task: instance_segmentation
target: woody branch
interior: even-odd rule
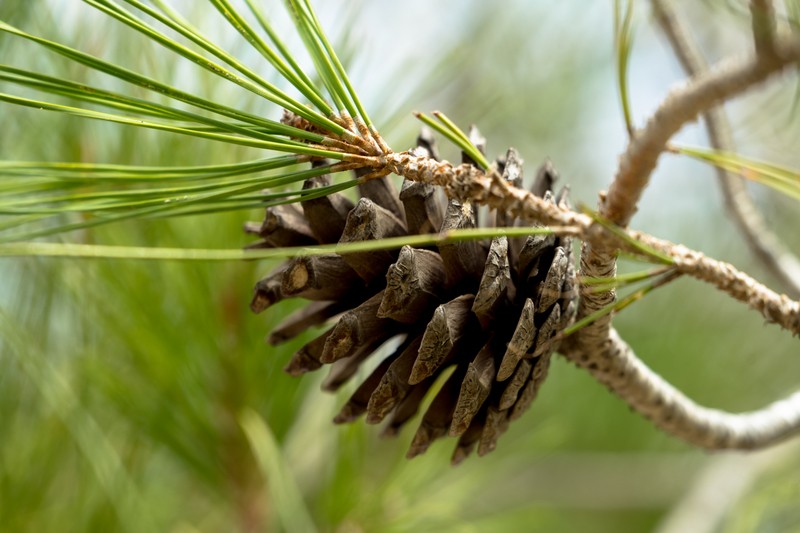
[[[794,298],[800,297],[800,262],[770,229],[749,193],[742,178],[732,174],[721,168],[717,168],[718,181],[723,197],[725,208],[755,256]],[[707,72],[708,66],[698,47],[687,30],[685,23],[667,0],[652,0],[654,17],[674,51],[684,70],[691,77]],[[755,47],[758,53],[771,53],[775,30],[774,14],[770,2],[752,2]],[[730,123],[722,105],[704,112],[703,117],[711,146],[715,149],[727,152],[734,152]]]
[[[708,410],[681,394],[644,365],[610,327],[610,320],[596,322],[577,335],[564,352],[568,358],[591,373],[640,413],[649,418],[659,427],[691,443],[710,448],[753,448],[769,444],[800,429],[800,395],[795,395],[762,411],[737,415]],[[753,1],[755,54],[746,59],[730,59],[695,77],[669,94],[641,131],[637,131],[622,156],[617,173],[607,195],[601,201],[600,212],[616,224],[626,226],[635,212],[638,201],[670,139],[685,125],[707,111],[765,81],[800,60],[800,42],[795,38],[778,38],[768,15],[770,3]],[[756,308],[765,288],[741,273],[733,275],[728,264],[689,260],[704,271],[687,272],[714,285]],[[616,248],[590,242],[584,248],[582,263],[583,274],[591,276],[614,275],[616,264]],[[790,330],[797,334],[799,305],[780,295],[777,314],[767,312],[774,318],[781,317]],[[596,295],[583,291],[580,314],[586,315],[613,301],[613,293]],[[694,255],[698,258],[703,255],[683,249],[684,258]]]

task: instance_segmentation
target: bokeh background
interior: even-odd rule
[[[333,396],[320,392],[321,374],[293,380],[280,370],[303,339],[275,349],[263,343],[271,325],[300,304],[289,300],[256,317],[247,309],[253,283],[273,266],[264,262],[201,263],[74,260],[27,258],[0,260],[0,531],[164,531],[177,532],[254,531],[419,532],[425,531],[764,532],[800,531],[800,453],[793,443],[755,454],[700,452],[660,432],[580,370],[558,358],[533,409],[502,438],[495,453],[450,467],[451,441],[439,441],[422,458],[404,459],[414,424],[392,440],[378,439],[379,429],[362,423],[335,427],[330,421],[352,389]],[[347,62],[355,84],[381,130],[396,150],[411,146],[418,127],[410,111],[441,109],[461,125],[477,124],[488,139],[490,157],[514,145],[525,159],[528,179],[548,156],[580,201],[593,206],[598,191],[609,185],[626,137],[616,86],[611,2],[437,0],[313,2]],[[621,313],[615,324],[644,361],[701,404],[736,411],[754,409],[797,389],[800,379],[798,341],[697,281],[679,280]],[[0,105],[0,158],[18,160],[80,161],[158,165],[217,164],[261,157],[253,150]],[[1,0],[2,20],[204,95],[274,118],[279,111],[190,66],[77,0]],[[634,220],[635,227],[726,259],[780,290],[751,256],[724,212],[712,169],[674,156],[664,156]],[[123,223],[62,236],[73,242],[165,247],[238,248],[248,244],[241,223],[262,217],[255,211]],[[794,74],[729,105],[740,152],[800,168]],[[669,88],[684,76],[651,19],[648,2],[637,1],[629,84],[635,123],[641,126]],[[677,2],[710,60],[748,51],[751,44],[745,2]],[[0,60],[18,67],[121,88],[27,42],[2,34]],[[758,187],[752,190],[775,230],[800,252],[797,204]],[[205,2],[176,2],[196,24],[255,66],[262,65]],[[700,126],[681,132],[681,143],[705,146]],[[279,21],[286,17],[277,1],[267,9]]]

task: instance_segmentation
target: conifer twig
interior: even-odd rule
[[[776,21],[773,0],[751,0],[750,5],[752,28],[753,35],[756,52],[759,56],[772,56],[775,52]]]
[[[800,392],[755,411],[738,414],[734,414],[698,405],[646,366],[612,328],[607,339],[599,346],[586,343],[586,337],[579,335],[567,338],[560,351],[572,362],[591,373],[595,378],[623,399],[627,404],[654,423],[657,427],[694,445],[709,449],[755,449],[767,446],[792,436],[800,430]]]
[[[607,385],[635,409],[666,431],[696,445],[714,449],[762,447],[785,437],[800,427],[800,392],[761,411],[739,415],[732,415],[698,406],[645,366],[611,328],[611,316],[585,327],[572,341],[574,349],[564,349],[567,357],[589,371],[599,380]],[[601,215],[620,226],[627,226],[660,156],[672,136],[697,116],[763,82],[783,69],[800,61],[800,41],[788,38],[774,42],[774,54],[760,54],[747,59],[730,58],[670,93],[643,129],[635,134],[620,160],[619,168],[607,195],[601,195]],[[701,277],[723,290],[757,308],[765,301],[759,299],[760,290],[753,290],[750,277],[735,275],[722,263],[714,265]],[[591,241],[585,242],[581,262],[581,275],[595,277],[613,277],[616,272],[616,250]],[[778,296],[762,286],[770,296],[770,303],[778,305],[764,314],[771,317],[773,310],[787,318],[789,330],[796,333],[800,323],[800,306],[785,296]],[[615,296],[613,291],[597,294],[582,289],[579,319],[613,304]],[[740,291],[750,295],[745,299]],[[694,262],[695,267],[704,261]]]
[[[737,225],[751,250],[767,269],[778,279],[789,294],[796,298],[800,296],[800,262],[768,227],[763,217],[747,191],[744,180],[716,166],[716,170],[726,209]],[[694,41],[686,30],[686,25],[672,8],[671,3],[667,0],[651,0],[655,18],[668,40],[687,75],[694,76],[706,71],[708,67]],[[708,110],[703,116],[711,146],[717,150],[734,152],[730,123],[722,106]],[[755,10],[756,1],[750,5]]]
[[[670,92],[642,130],[638,131],[622,155],[616,175],[601,209],[602,214],[618,225],[626,226],[635,212],[638,201],[646,186],[661,154],[665,151],[669,140],[684,126],[706,111],[745,92],[800,61],[800,40],[792,37],[775,41],[775,55],[767,57],[758,55],[745,59],[730,58],[713,67],[706,73],[698,75],[689,82],[674,89]]]
[[[707,72],[692,79],[687,83],[671,91],[642,130],[636,132],[621,158],[617,173],[607,194],[601,195],[600,213],[612,222],[624,227],[630,220],[660,156],[665,150],[669,139],[686,124],[704,112],[728,100],[765,81],[785,68],[800,61],[800,40],[792,37],[775,42],[776,53],[771,56],[754,56],[746,59],[729,58]],[[616,250],[595,242],[585,243],[581,259],[582,275],[593,277],[613,277],[616,272]],[[612,304],[615,298],[614,291],[598,293],[582,290],[579,317],[587,316]],[[611,317],[606,317],[585,328],[581,337],[590,337],[599,347],[605,341],[610,324]]]

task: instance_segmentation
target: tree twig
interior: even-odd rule
[[[794,299],[800,297],[800,261],[783,244],[768,227],[764,219],[749,194],[743,179],[717,167],[718,181],[721,189],[726,210],[737,225],[753,253]],[[695,76],[706,71],[708,67],[694,41],[685,30],[686,26],[668,0],[651,0],[655,18],[668,40],[685,71],[691,76]],[[708,110],[703,116],[711,145],[718,150],[734,152],[730,124],[722,106]],[[768,4],[767,9],[771,8],[770,2],[762,0],[761,4]],[[757,2],[753,2],[750,8],[755,10]],[[758,30],[754,28],[755,35],[759,35]],[[757,17],[754,12],[754,25]]]
[[[617,173],[600,212],[615,224],[626,226],[635,212],[640,197],[647,184],[660,156],[666,149],[668,141],[686,124],[696,119],[699,115],[765,81],[785,68],[800,61],[800,42],[796,39],[775,41],[775,54],[769,57],[757,55],[748,59],[731,58],[715,66],[706,73],[698,75],[689,82],[672,90],[649,120],[644,128],[636,134],[621,157]]]
[[[731,415],[698,407],[641,363],[611,329],[611,317],[607,316],[584,328],[574,341],[581,345],[581,365],[605,382],[638,411],[653,418],[658,427],[698,445],[715,448],[746,448],[766,445],[794,428],[780,425],[790,419],[796,424],[800,414],[800,393],[763,411],[746,415]],[[785,68],[800,61],[800,42],[794,38],[774,41],[775,54],[729,59],[671,91],[642,130],[637,132],[621,157],[618,170],[607,195],[601,195],[600,213],[610,221],[624,227],[628,224],[661,154],[672,136],[699,115],[765,81]],[[616,249],[597,242],[584,242],[581,260],[581,275],[592,277],[612,277],[616,271]],[[712,267],[719,269],[709,276],[693,269],[708,266],[699,257],[684,264],[685,271],[714,284],[737,298],[740,290],[750,291],[751,278],[724,271],[731,265],[717,264]],[[578,318],[588,316],[614,302],[614,291],[595,293],[582,288]],[[773,319],[772,310],[779,309],[792,313],[787,322],[795,333],[798,321],[796,305],[769,298],[769,309],[760,307],[767,302],[754,294],[756,300],[747,302]],[[766,431],[759,431],[768,423],[772,424]]]
[[[756,56],[748,58],[731,58],[671,91],[641,131],[636,132],[622,156],[616,175],[607,194],[600,196],[600,213],[612,222],[625,228],[635,212],[640,198],[660,157],[672,136],[686,124],[696,119],[699,115],[761,83],[790,65],[800,61],[800,39],[787,39],[775,42],[775,54],[768,56]],[[581,274],[590,277],[613,277],[616,272],[616,250],[595,242],[584,242],[581,258]],[[602,292],[587,291],[582,287],[578,318],[586,317],[611,304],[615,298],[614,291]],[[598,343],[607,337],[610,326],[610,317],[606,317],[587,326],[582,334]]]
[[[740,501],[767,472],[798,453],[798,442],[792,442],[766,450],[745,455],[737,454],[721,454],[711,458],[696,476],[696,480],[689,489],[657,526],[654,533],[683,533],[689,531],[693,533],[713,533],[720,530],[721,526],[730,513]]]
[[[592,344],[587,345],[587,339],[580,335],[567,338],[561,349],[564,356],[580,367],[585,369],[633,408],[663,430],[692,444],[708,449],[752,449],[761,448],[787,438],[800,431],[800,392],[755,411],[738,414],[732,414],[698,405],[646,366],[612,328],[607,339],[599,346]]]
[[[772,56],[775,52],[775,45],[776,23],[774,7],[772,0],[751,0],[750,5],[752,29],[756,53],[760,56]]]
[[[800,335],[800,301],[796,301],[783,294],[779,294],[727,263],[709,258],[700,252],[637,232],[629,232],[630,235],[651,247],[670,256],[679,272],[708,283],[737,300],[744,303],[761,314],[768,321],[777,324],[796,335]]]

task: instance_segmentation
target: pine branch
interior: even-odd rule
[[[726,209],[736,224],[754,254],[781,283],[794,298],[800,297],[800,261],[786,247],[770,229],[748,192],[743,180],[729,172],[717,167],[718,180],[723,196]],[[706,72],[708,67],[696,44],[686,30],[686,25],[674,11],[669,0],[651,0],[655,18],[671,45],[686,73],[693,77]],[[715,149],[730,152],[734,152],[730,123],[722,106],[708,110],[703,116],[711,145]],[[752,2],[751,8],[756,9],[757,2]],[[763,34],[754,28],[754,35]],[[754,14],[753,21],[762,19]],[[770,39],[774,36],[769,32]]]
[[[800,301],[792,300],[787,296],[775,292],[729,264],[708,258],[700,252],[689,249],[682,245],[672,245],[662,241],[658,242],[654,239],[644,238],[643,240],[658,248],[664,247],[674,261],[678,271],[715,286],[719,290],[757,311],[769,322],[775,323],[795,335],[800,335]]]
[[[800,392],[794,394],[759,410],[738,414],[733,414],[700,406],[687,397],[646,366],[612,328],[607,339],[599,346],[580,335],[562,345],[562,353],[572,362],[591,373],[595,378],[624,400],[630,406],[663,430],[696,446],[714,450],[729,449],[754,449],[761,448],[793,436],[800,430]]]
[[[713,67],[705,74],[695,77],[688,83],[674,89],[670,92],[642,130],[638,131],[623,154],[616,175],[601,209],[602,214],[615,223],[624,226],[628,224],[661,154],[666,151],[668,142],[682,127],[706,111],[749,90],[790,67],[800,62],[800,39],[788,38],[776,41],[776,54],[770,58],[758,55],[746,59],[730,58]]]
[[[757,55],[765,57],[773,56],[776,52],[775,47],[776,25],[775,10],[772,0],[751,0],[750,5],[752,28],[755,48]]]
[[[579,364],[613,389],[630,405],[653,420],[661,428],[695,444],[713,448],[725,447],[746,448],[764,446],[787,435],[797,428],[800,418],[800,393],[763,411],[737,416],[697,407],[639,361],[612,330],[610,315],[583,329],[574,341],[581,351]],[[616,224],[627,226],[660,156],[666,150],[669,139],[686,124],[701,114],[761,83],[800,60],[800,41],[790,38],[775,42],[775,54],[760,55],[746,59],[728,59],[705,74],[699,75],[669,94],[643,129],[635,134],[621,159],[619,168],[607,195],[601,195],[601,214]],[[763,292],[748,285],[751,278],[728,270],[729,265],[704,263],[695,251],[688,264],[683,263],[681,268],[758,309],[768,318],[779,318],[788,329],[796,334],[800,326],[800,304],[770,291]],[[584,242],[581,275],[593,277],[614,277],[616,273],[616,250],[595,242]],[[612,305],[615,299],[614,292],[592,293],[584,289],[581,293],[579,319]],[[762,307],[768,301],[769,307]]]

